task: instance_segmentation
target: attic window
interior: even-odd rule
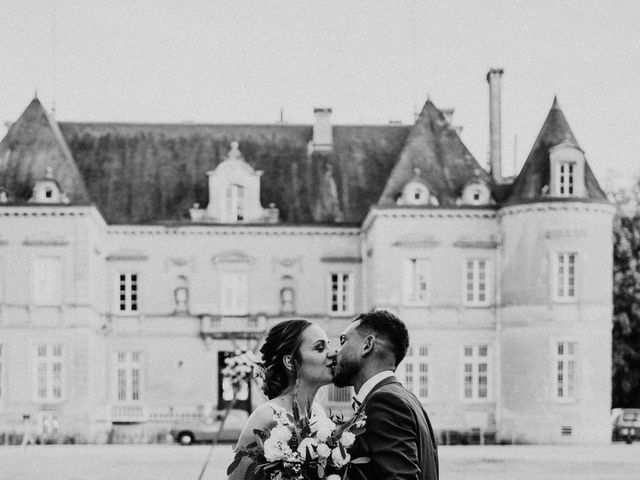
[[[565,197],[574,195],[575,191],[574,187],[575,179],[575,162],[558,162],[556,165],[556,175],[558,180],[556,184],[557,189],[556,194]]]
[[[586,195],[585,178],[585,160],[584,153],[578,147],[568,144],[560,144],[549,149],[550,165],[550,186],[549,191],[553,196],[566,198],[571,197],[582,197]]]
[[[406,184],[402,192],[397,201],[398,205],[425,205],[429,204],[430,195],[428,187],[422,181],[411,181]]]
[[[491,200],[491,195],[488,187],[484,182],[478,181],[472,181],[463,188],[462,196],[458,203],[466,205],[480,206],[489,204]]]
[[[53,191],[49,188],[48,187],[45,191],[45,198],[50,199],[51,199],[53,195]]]

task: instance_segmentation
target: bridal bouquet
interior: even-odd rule
[[[257,441],[237,451],[234,461],[229,467],[227,474],[231,473],[238,465],[242,457],[248,456],[254,459],[255,473],[263,472],[263,477],[272,480],[340,480],[344,475],[348,464],[367,463],[370,459],[366,457],[352,459],[349,452],[357,436],[365,431],[366,415],[362,411],[345,421],[341,415],[327,416],[313,412],[309,405],[302,415],[295,401],[292,415],[279,410],[274,412],[275,426],[269,430],[254,430]]]

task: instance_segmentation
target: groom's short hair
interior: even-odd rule
[[[373,334],[383,339],[390,349],[393,354],[396,368],[405,357],[409,344],[409,338],[408,331],[404,323],[395,315],[387,310],[381,309],[375,309],[365,313],[359,314],[353,321],[359,321],[360,322],[356,329],[360,334]]]

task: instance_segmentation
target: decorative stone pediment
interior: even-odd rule
[[[453,247],[464,248],[487,249],[496,249],[499,243],[498,240],[494,235],[489,238],[472,238],[464,237],[460,238],[453,242]]]
[[[183,271],[188,270],[195,271],[196,261],[195,257],[181,257],[169,257],[165,259],[165,269],[168,271]]]
[[[285,274],[289,274],[297,272],[302,272],[302,259],[299,255],[298,257],[292,257],[272,258],[272,271],[275,273]]]
[[[221,264],[247,264],[251,265],[255,263],[256,259],[248,255],[240,250],[230,250],[213,256],[211,260],[213,265],[217,266]]]
[[[441,242],[436,239],[432,236],[419,236],[406,236],[400,240],[398,240],[392,243],[392,246],[401,248],[420,249],[429,249],[437,247]]]
[[[124,249],[111,253],[106,256],[106,261],[144,261],[148,260],[148,256],[144,253],[140,251],[132,249]]]
[[[362,258],[359,256],[321,256],[321,262],[326,263],[362,263]]]
[[[48,231],[42,231],[26,236],[23,242],[23,245],[30,246],[64,246],[70,244],[69,239],[65,236],[61,234]]]
[[[549,239],[572,238],[586,238],[587,234],[585,229],[550,229],[545,232],[545,238]]]

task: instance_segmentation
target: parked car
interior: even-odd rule
[[[627,408],[623,409],[612,409],[612,437],[613,441],[619,440],[623,440],[627,443],[631,443],[635,440],[640,438],[640,408]]]
[[[170,433],[174,440],[183,445],[188,445],[199,442],[212,442],[218,434],[224,411],[219,411],[210,416],[194,420],[175,422],[172,426]],[[248,414],[245,410],[233,409],[225,421],[223,429],[218,440],[221,442],[235,442],[239,437],[241,431],[248,418]]]

